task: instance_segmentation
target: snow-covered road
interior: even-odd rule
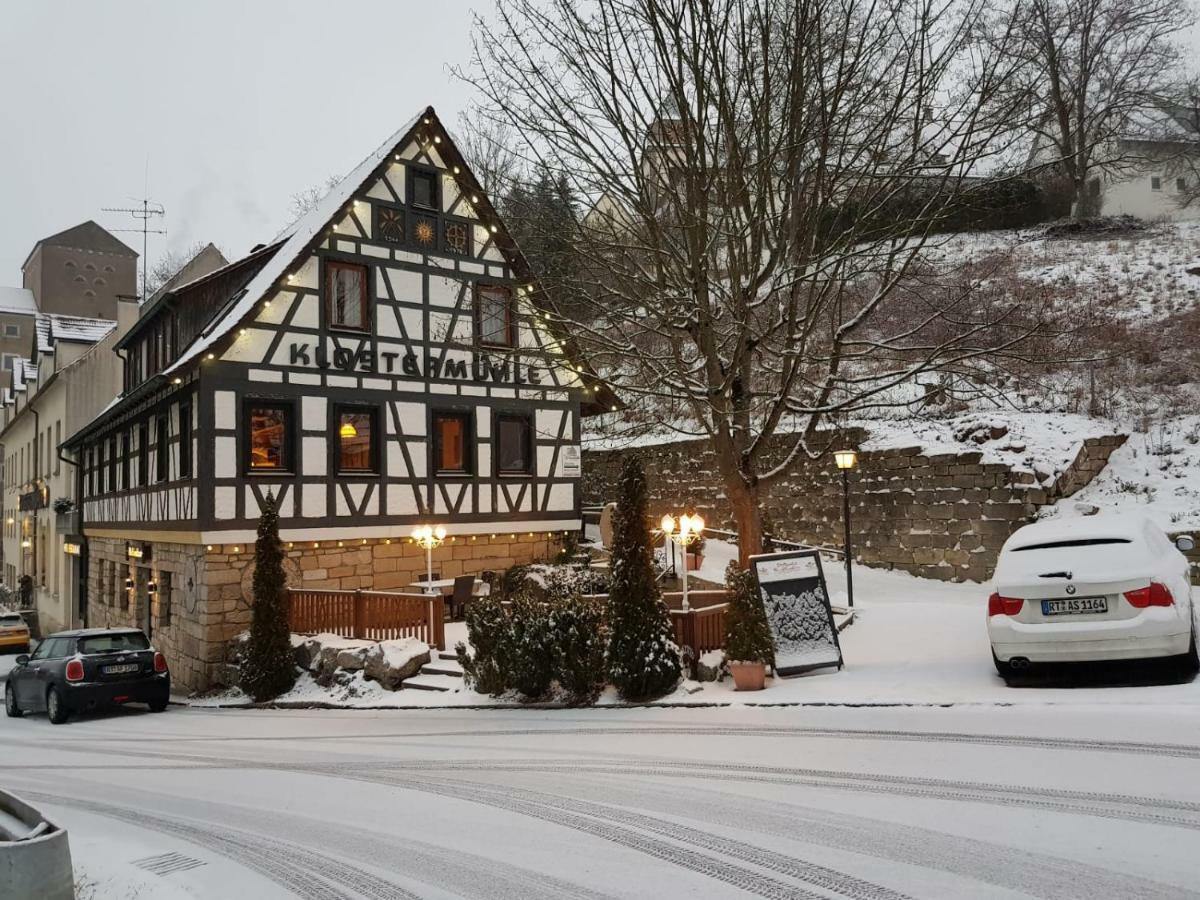
[[[0,722],[0,785],[27,796],[69,827],[85,898],[274,897],[328,898],[475,897],[485,898],[680,897],[1158,898],[1200,896],[1200,714],[1187,707],[1071,707],[603,709],[571,711],[223,711],[174,708],[163,716],[129,710],[54,728],[41,716]]]

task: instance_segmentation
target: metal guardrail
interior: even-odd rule
[[[67,832],[24,801],[0,789],[0,886],[4,891],[3,896],[17,898],[38,898],[42,900],[73,900],[75,895],[72,864]]]

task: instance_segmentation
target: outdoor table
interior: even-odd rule
[[[455,578],[446,578],[432,581],[420,580],[411,582],[408,586],[424,593],[428,587],[432,587],[436,593],[446,594],[452,592]],[[489,592],[480,590],[481,586],[486,586],[486,583],[477,578],[474,583],[473,589],[473,593],[477,594]]]

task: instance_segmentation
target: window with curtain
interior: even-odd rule
[[[248,404],[245,411],[245,420],[247,455],[247,469],[251,471],[288,471],[291,465],[290,407],[278,404]]]
[[[512,299],[510,291],[506,288],[500,286],[478,285],[475,292],[475,306],[476,328],[479,343],[484,346],[501,347],[511,347],[515,344],[512,316]]]
[[[456,475],[469,474],[471,469],[468,452],[468,416],[464,413],[452,413],[440,412],[434,414],[434,439],[435,473],[441,475]]]
[[[342,263],[331,262],[326,265],[327,314],[329,327],[356,330],[368,330],[367,290],[367,270],[365,266]]]
[[[338,444],[337,465],[338,471],[344,473],[378,471],[375,449],[375,438],[376,410],[371,408],[353,407],[338,407],[336,411],[336,423]]]
[[[532,453],[531,424],[528,416],[511,414],[500,414],[496,420],[496,449],[497,471],[499,475],[528,475],[532,468]]]

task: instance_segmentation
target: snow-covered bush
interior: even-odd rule
[[[283,568],[283,555],[278,532],[278,518],[275,499],[269,492],[259,521],[253,578],[253,602],[250,635],[240,673],[242,689],[259,702],[272,699],[292,688],[295,682],[295,669],[289,632],[288,609]]]
[[[585,704],[594,702],[606,680],[605,655],[607,640],[607,628],[605,622],[605,604],[599,599],[578,596],[550,603],[549,627],[553,640],[555,656],[555,676],[561,688],[572,702]]]
[[[729,591],[729,606],[726,612],[726,631],[725,654],[726,659],[738,662],[759,662],[774,667],[774,642],[757,582],[751,571],[738,568],[736,562],[731,562],[726,571],[726,584]]]
[[[548,692],[555,675],[555,665],[558,654],[552,630],[550,608],[553,602],[542,599],[530,589],[520,590],[512,599],[508,619],[507,657],[502,668],[506,670],[508,686],[530,700],[541,700]]]
[[[613,523],[612,576],[609,610],[610,639],[607,659],[610,679],[624,698],[632,700],[650,699],[668,693],[679,682],[681,671],[679,650],[674,641],[668,610],[662,599],[654,573],[648,515],[646,478],[640,461],[631,455],[624,463],[618,485],[618,501]]]
[[[508,618],[498,592],[476,598],[467,606],[465,617],[469,640],[474,653],[468,655],[466,645],[460,641],[456,646],[457,658],[463,669],[465,681],[480,693],[499,694],[508,689],[507,674],[503,667],[509,655],[508,640]]]

